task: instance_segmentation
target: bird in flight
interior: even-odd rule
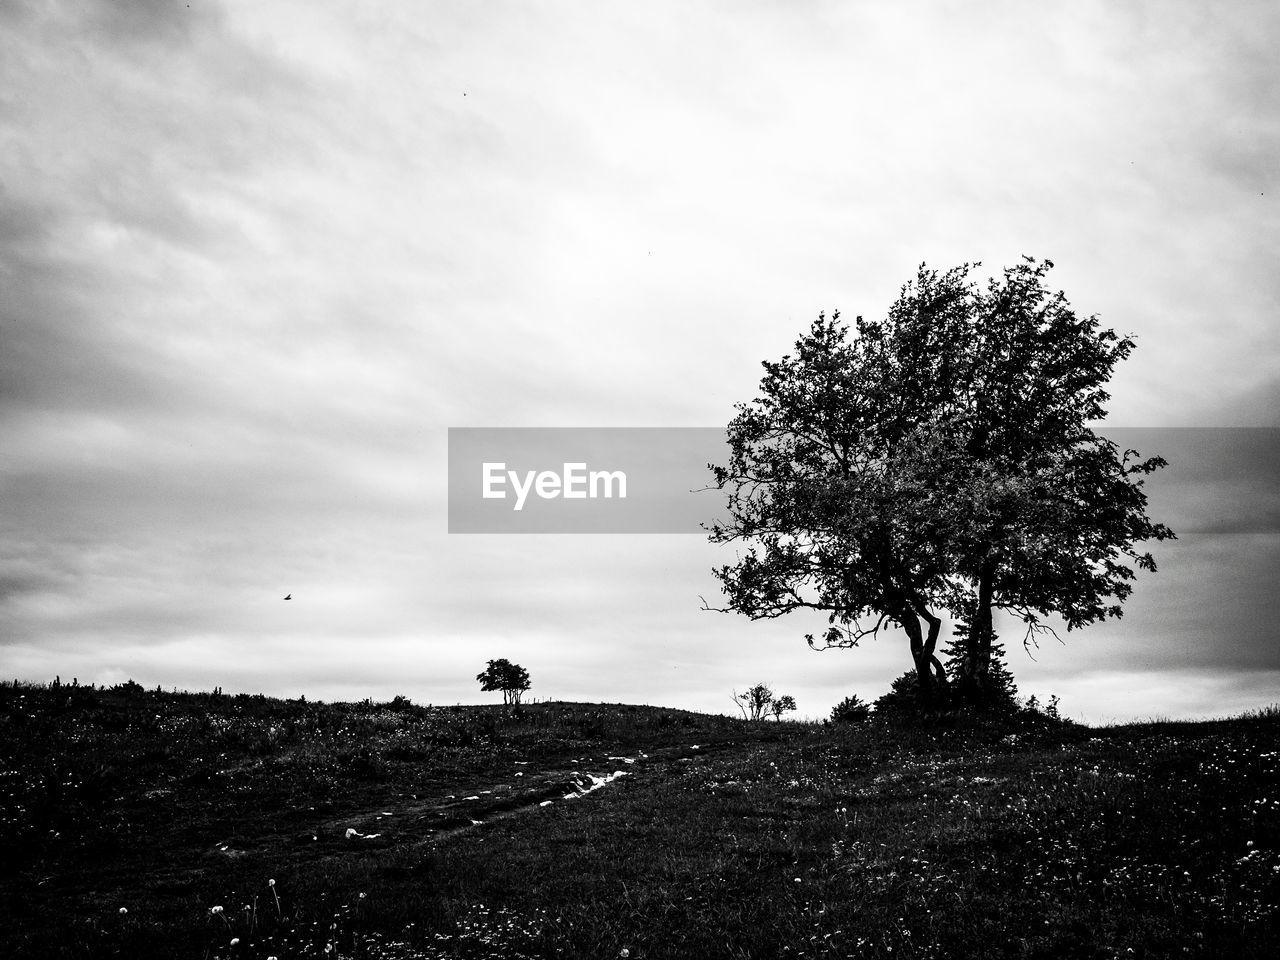
[[[293,598],[292,597],[291,593],[286,595],[283,599],[286,600],[290,600]]]

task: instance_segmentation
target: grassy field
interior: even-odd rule
[[[759,722],[641,706],[547,703],[509,712],[499,707],[427,707],[408,702],[325,704],[258,697],[9,684],[0,691],[0,957],[42,957],[690,958],[1280,957],[1280,713],[1203,723],[1160,723],[1089,729],[1030,713],[999,722],[942,721],[928,728]]]

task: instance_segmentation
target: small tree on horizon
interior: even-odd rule
[[[503,693],[504,705],[519,705],[523,692],[530,689],[531,684],[528,671],[520,665],[512,663],[503,658],[488,661],[486,670],[477,675],[476,679],[480,682],[483,692],[499,691]]]
[[[774,699],[774,693],[766,683],[758,683],[742,694],[734,693],[733,698],[747,720],[761,720],[767,714]]]
[[[797,708],[797,704],[793,696],[789,695],[781,695],[774,699],[769,708],[776,721],[780,721],[782,713],[789,711],[794,712]]]

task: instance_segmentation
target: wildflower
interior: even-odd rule
[[[221,915],[223,912],[223,908],[221,905],[217,905],[210,908],[211,915]]]
[[[268,882],[268,886],[273,887],[277,884],[276,883],[275,879],[269,879]]]
[[[230,946],[234,947],[238,945],[241,940],[237,937],[233,937],[230,941]]]
[[[127,907],[119,907],[119,914],[123,916],[123,915],[127,915],[128,911]]]
[[[630,952],[628,948],[624,947],[619,951],[619,957],[624,959],[630,957]]]

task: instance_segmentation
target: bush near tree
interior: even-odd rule
[[[871,715],[871,707],[856,695],[850,695],[833,707],[830,717],[830,722],[847,724],[868,722]]]

